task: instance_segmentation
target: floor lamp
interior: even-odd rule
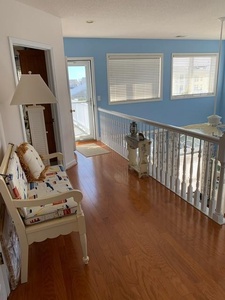
[[[58,103],[55,97],[49,88],[39,74],[22,74],[17,86],[10,105],[27,105],[27,108],[26,108],[28,116],[31,139],[32,144],[39,154],[48,154],[48,147],[46,131],[44,116],[44,106],[39,104],[43,104]]]

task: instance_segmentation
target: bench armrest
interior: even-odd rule
[[[41,155],[41,156],[43,160],[47,160],[55,158],[57,158],[57,160],[59,164],[63,164],[63,154],[60,152],[56,152],[54,153]]]
[[[54,195],[45,197],[41,197],[34,199],[14,199],[12,200],[14,205],[16,208],[31,207],[39,206],[53,203],[59,201],[63,199],[67,199],[68,198],[73,197],[74,201],[76,201],[79,206],[84,195],[78,190],[71,190],[71,191],[59,193]]]

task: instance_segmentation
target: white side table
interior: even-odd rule
[[[129,135],[125,136],[125,138],[127,143],[128,155],[129,164],[128,165],[129,169],[133,169],[138,172],[139,178],[140,178],[145,175],[149,176],[149,162],[150,146],[150,142],[148,139],[140,140],[139,141],[138,137],[133,137]]]

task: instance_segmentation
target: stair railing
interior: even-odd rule
[[[225,168],[225,134],[221,137],[211,136],[195,131],[179,127],[168,125],[145,119],[99,108],[100,120],[101,141],[123,157],[127,159],[128,154],[125,136],[130,134],[130,122],[137,122],[138,132],[141,132],[151,143],[149,158],[149,175],[158,181],[183,199],[219,224],[225,224],[225,220],[224,216],[225,210],[224,192]]]

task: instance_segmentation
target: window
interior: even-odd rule
[[[108,54],[107,57],[108,79],[109,95],[109,100],[111,104],[115,104],[121,102],[147,101],[150,100],[160,100],[162,96],[161,97],[162,75],[162,55],[158,54],[155,55],[151,54],[137,54],[133,55],[127,54],[118,55],[114,54]]]
[[[174,54],[172,58],[172,99],[188,97],[192,97],[211,96],[215,95],[216,87],[218,56],[217,54]]]

